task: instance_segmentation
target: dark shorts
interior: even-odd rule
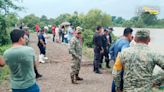
[[[46,53],[46,48],[43,46],[38,46],[40,51],[40,55],[41,54],[45,55]]]
[[[24,89],[12,89],[12,92],[40,92],[39,86],[35,83],[35,84],[28,88]]]

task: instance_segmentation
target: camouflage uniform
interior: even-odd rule
[[[163,70],[164,68],[164,56],[163,56],[158,53],[157,53],[149,48],[148,45],[139,43],[137,43],[137,44],[133,46],[123,50],[121,53],[119,53],[116,59],[116,61],[113,68],[113,72],[115,84],[118,89],[119,87],[120,81],[121,79],[120,74],[121,70],[124,70],[124,84],[123,91],[126,92],[152,92],[152,87],[153,83],[155,83],[161,79],[164,79],[164,73],[161,73],[160,76],[156,77],[152,76],[153,70],[155,66],[156,65],[160,66]],[[142,30],[141,31],[137,31],[136,35],[134,36],[138,37],[147,36],[150,34],[148,31]],[[160,79],[157,79],[158,78]]]
[[[82,45],[80,39],[76,37],[73,37],[70,42],[70,47],[69,52],[72,56],[71,69],[72,69],[71,76],[74,77],[75,76],[77,80],[77,76],[79,79],[78,75],[80,70],[80,65],[82,57]]]

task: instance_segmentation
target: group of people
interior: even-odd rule
[[[94,63],[93,65],[94,69],[93,69],[95,73],[101,74],[100,67],[101,69],[102,55],[106,56],[105,60],[105,61],[109,61],[106,58],[113,60],[114,62],[112,74],[113,74],[112,92],[152,92],[152,88],[154,84],[159,85],[164,82],[164,74],[162,73],[159,74],[155,76],[153,76],[153,71],[156,65],[160,66],[163,70],[164,68],[164,56],[156,52],[149,48],[148,45],[150,41],[150,31],[148,30],[138,30],[135,35],[135,37],[133,37],[133,29],[131,28],[125,28],[125,29],[122,36],[118,39],[109,47],[110,42],[109,35],[107,31],[107,29],[105,29],[101,26],[97,26],[97,29],[95,33],[93,38],[94,46]],[[111,58],[108,58],[108,55],[111,55]],[[105,53],[109,50],[108,54]]]
[[[75,34],[75,31],[79,30],[83,30],[82,29],[80,26],[74,27],[73,27],[70,25],[63,25],[55,26],[57,25],[52,25],[50,31],[51,29],[52,36],[52,40],[53,42],[62,43],[60,42],[65,43],[67,44],[71,42],[70,41]],[[36,23],[35,29],[38,34],[39,32],[40,28],[41,29],[39,25],[37,24]],[[49,27],[45,26],[44,29],[49,30]]]
[[[150,30],[138,30],[133,38],[133,28],[125,28],[122,36],[114,42],[112,42],[112,38],[111,33],[112,35],[113,28],[105,28],[101,26],[97,26],[96,31],[93,37],[94,50],[94,54],[93,71],[97,74],[102,74],[101,70],[103,61],[105,56],[106,67],[109,68],[111,67],[109,63],[112,59],[114,61],[113,70],[112,74],[113,74],[112,92],[151,92],[153,84],[160,84],[164,78],[162,73],[157,76],[152,76],[153,70],[156,64],[157,65],[164,69],[164,56],[160,55],[160,54],[153,51],[147,46],[150,41]],[[40,89],[36,82],[36,76],[42,77],[37,70],[36,65],[36,61],[34,49],[30,47],[25,45],[29,37],[28,28],[22,29],[15,29],[11,31],[10,35],[12,43],[12,47],[5,51],[3,57],[0,57],[0,66],[4,66],[5,62],[9,66],[10,72],[11,87],[13,92],[40,92]],[[72,56],[71,67],[70,79],[73,84],[78,84],[78,81],[82,81],[84,78],[79,77],[79,73],[82,59],[82,33],[80,28],[76,28],[76,30],[72,32],[66,31],[72,35],[70,38],[66,37],[64,41],[69,42],[69,52]],[[46,38],[44,35],[46,28],[43,28],[42,30],[35,28],[39,31],[37,32],[38,40],[38,46],[40,51],[39,60],[40,62],[45,63],[44,59],[48,59],[46,56]],[[56,33],[60,33],[59,31],[57,32],[55,26],[52,27],[53,39],[54,42],[56,38]],[[70,30],[69,26],[67,30]],[[132,40],[134,40],[133,42],[132,44]]]

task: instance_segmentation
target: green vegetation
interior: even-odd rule
[[[2,55],[4,51],[10,47],[10,45],[8,45],[10,42],[9,33],[8,35],[10,28],[11,27],[13,27],[18,21],[18,17],[17,19],[16,13],[9,12],[12,10],[12,11],[17,10],[22,10],[23,8],[16,5],[11,1],[13,0],[0,0],[0,55]],[[6,66],[2,68],[0,68],[0,82],[7,78],[8,74],[9,74],[9,70],[7,66]],[[18,1],[20,0],[16,0]]]
[[[9,68],[6,66],[2,68],[0,68],[0,83],[4,80],[6,79],[9,74]],[[0,46],[0,55],[4,53],[4,51],[10,47],[10,45],[3,45],[5,46]]]

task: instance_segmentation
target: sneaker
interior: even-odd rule
[[[43,58],[47,60],[48,58],[49,57],[45,57]]]

